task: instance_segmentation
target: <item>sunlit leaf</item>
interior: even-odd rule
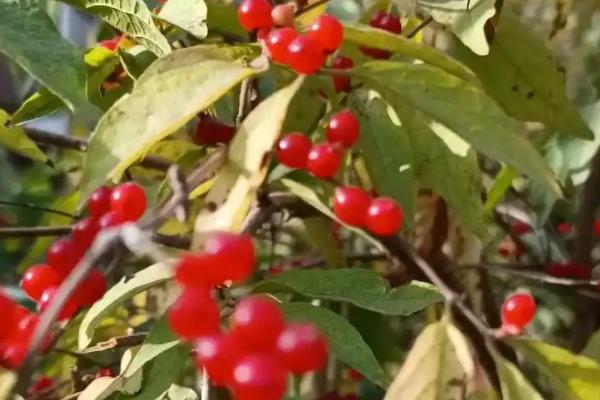
[[[4,147],[14,152],[37,161],[45,162],[47,159],[46,155],[38,148],[37,144],[30,139],[22,128],[18,127],[7,127],[8,121],[10,117],[5,111],[0,109],[0,146]]]
[[[159,13],[160,18],[176,26],[189,33],[198,39],[204,39],[208,32],[207,27],[205,23],[207,15],[207,7],[204,0],[168,0],[162,7]]]

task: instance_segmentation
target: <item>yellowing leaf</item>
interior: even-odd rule
[[[0,109],[0,145],[23,156],[30,158],[37,161],[45,162],[47,159],[46,155],[38,148],[37,144],[30,139],[22,128],[18,127],[7,127],[9,116],[5,111]]]
[[[159,13],[160,18],[188,32],[198,39],[204,39],[208,32],[207,27],[205,23],[207,15],[207,7],[204,0],[168,0],[162,7]]]

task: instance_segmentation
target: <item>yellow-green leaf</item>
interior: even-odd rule
[[[47,159],[46,155],[39,149],[35,142],[30,139],[22,128],[18,127],[6,127],[10,116],[5,111],[0,109],[0,145],[23,156],[30,158],[37,161],[45,162]]]
[[[543,400],[542,396],[537,391],[527,380],[516,366],[498,355],[495,358],[496,364],[498,368],[498,372],[502,394],[504,400]]]
[[[160,18],[176,26],[189,33],[198,39],[204,39],[208,32],[206,24],[207,11],[207,7],[204,0],[168,0],[162,7],[159,13]]]

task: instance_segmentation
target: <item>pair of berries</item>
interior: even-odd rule
[[[305,169],[317,178],[331,178],[336,174],[342,161],[343,149],[348,148],[355,144],[360,135],[360,123],[351,110],[346,109],[332,115],[326,131],[327,143],[313,144],[307,136],[301,133],[289,133],[278,142],[276,153],[279,162],[291,168]]]
[[[310,324],[286,324],[277,303],[266,297],[252,296],[244,299],[237,305],[232,316],[232,331],[227,333],[217,332],[199,338],[196,342],[196,362],[199,369],[204,368],[214,385],[225,385],[232,391],[236,400],[280,400],[285,397],[288,373],[302,374],[319,369],[326,365],[328,357],[328,348],[326,340],[316,327]]]
[[[199,117],[199,118],[194,137],[195,142],[202,145],[212,146],[216,146],[220,144],[228,144],[233,138],[236,132],[235,127],[227,125],[215,118],[203,112]]]
[[[376,235],[381,236],[390,236],[398,233],[402,225],[403,219],[403,212],[401,208],[394,199],[387,197],[372,198],[364,189],[356,186],[346,186],[336,188],[333,200],[333,209],[334,213],[339,220],[349,225],[367,229]]]
[[[512,334],[520,334],[524,328],[526,326],[532,321],[535,316],[536,310],[536,304],[534,298],[528,293],[516,293],[506,298],[501,308],[502,330]]]
[[[381,29],[394,34],[401,34],[402,30],[402,25],[399,18],[383,11],[378,11],[373,14],[369,22],[369,25],[375,28]],[[360,49],[362,53],[373,58],[385,60],[391,58],[391,53],[387,51],[373,48],[361,47]]]

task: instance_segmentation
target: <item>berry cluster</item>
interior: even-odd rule
[[[314,73],[323,66],[328,55],[337,50],[343,41],[343,28],[339,21],[333,16],[326,14],[321,15],[312,23],[304,34],[299,34],[293,27],[294,6],[289,4],[279,5],[273,8],[269,0],[244,0],[238,8],[238,19],[243,28],[249,31],[256,31],[258,38],[265,41],[269,54],[274,61],[288,66],[300,74],[310,74]],[[279,26],[273,30],[273,26]]]
[[[383,11],[378,11],[370,18],[369,25],[373,27],[397,34],[401,34],[402,30],[402,25],[399,18]],[[373,58],[385,60],[391,58],[391,53],[387,51],[373,48],[361,47],[360,49],[362,53]]]
[[[536,311],[536,304],[534,298],[528,293],[515,293],[507,298],[502,305],[501,311],[502,327],[502,331],[512,334],[520,334],[525,326],[529,324],[534,318]]]
[[[220,232],[207,237],[203,252],[186,254],[181,257],[175,266],[175,280],[183,286],[183,292],[167,313],[171,329],[185,341],[195,342],[197,366],[206,370],[212,382],[217,385],[226,385],[233,391],[237,400],[254,399],[280,400],[286,391],[287,371],[300,374],[320,368],[327,361],[327,345],[319,331],[313,325],[303,324],[285,326],[283,315],[276,303],[265,297],[248,297],[238,304],[232,316],[233,328],[228,334],[221,331],[219,308],[213,296],[213,287],[229,281],[240,282],[250,277],[255,265],[254,248],[250,236]]]

